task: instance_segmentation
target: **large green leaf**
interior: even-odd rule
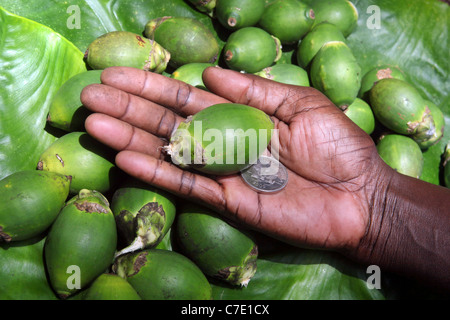
[[[43,237],[37,237],[32,239],[18,242],[12,242],[8,244],[0,244],[0,300],[54,300],[58,299],[52,290],[47,279],[43,256],[43,251],[45,240]]]
[[[377,299],[385,299],[385,293],[375,288],[369,289],[367,282],[371,283],[372,272],[366,273],[366,269],[350,262],[338,254],[313,250],[293,249],[282,252],[263,255],[257,260],[257,272],[246,288],[233,287],[217,282],[213,282],[213,294],[215,299],[235,300],[239,299],[276,300],[317,300],[362,299],[366,300]]]
[[[2,82],[0,89],[0,179],[16,171],[35,168],[40,154],[56,137],[45,130],[50,99],[61,84],[71,76],[86,69],[83,59],[83,54],[71,43],[47,27],[27,19],[16,16],[7,12],[0,8],[0,78]]]
[[[36,23],[1,11],[1,28],[0,77],[6,84],[0,91],[0,176],[23,167],[35,166],[33,158],[55,137],[44,129],[49,98],[68,76],[83,71],[82,53],[91,41],[105,32],[116,30],[125,30],[140,33],[148,19],[166,15],[185,16],[197,18],[213,29],[223,45],[225,32],[207,16],[194,10],[185,0],[74,0],[69,2],[53,0],[43,2],[35,0],[0,0],[0,5],[12,12],[40,23]],[[390,64],[397,65],[404,70],[410,80],[424,96],[437,104],[446,116],[446,128],[450,128],[450,105],[447,93],[449,68],[448,60],[449,6],[437,0],[398,1],[380,0],[354,0],[360,15],[357,29],[347,40],[364,72],[378,64]],[[231,288],[218,283],[213,285],[216,299],[380,299],[394,297],[402,290],[383,283],[382,290],[368,289],[366,285],[366,267],[356,265],[339,255],[326,252],[286,248],[278,253],[262,254],[258,262],[258,272],[247,288]],[[441,143],[425,152],[427,182],[439,183],[439,172],[443,147],[450,138],[450,130],[445,130],[445,136]],[[374,13],[367,10],[373,4],[380,9],[381,29],[370,29],[366,23]],[[48,26],[74,43],[78,50],[56,33],[42,25]],[[284,53],[284,61],[289,61],[293,51]]]

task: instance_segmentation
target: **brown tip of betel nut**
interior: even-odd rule
[[[146,43],[140,35],[136,35],[136,38],[138,42],[138,45],[143,47],[143,45],[144,47]]]
[[[225,267],[225,268],[218,270],[214,277],[218,279],[224,280],[228,279],[231,274],[230,267]]]
[[[37,165],[36,169],[39,170],[43,170],[43,162],[44,161],[40,160]]]
[[[229,50],[228,49],[225,53],[225,60],[230,61],[233,57],[233,53]]]
[[[7,242],[5,243],[11,242],[12,239],[11,236],[3,232],[3,228],[4,227],[0,226],[0,243],[3,242]]]
[[[155,29],[161,24],[167,20],[171,19],[174,17],[172,16],[164,16],[156,19],[157,23]]]
[[[258,246],[255,244],[249,254],[251,256],[257,256],[258,254]]]
[[[88,58],[89,50],[90,49],[87,49],[84,54],[84,59],[87,59]]]
[[[270,80],[273,80],[274,78],[274,77],[270,72],[269,70],[267,74],[266,73],[266,78]]]
[[[149,215],[149,213],[157,213],[161,216],[165,217],[166,215],[166,214],[162,205],[161,205],[157,202],[149,202],[140,208],[139,213],[144,215]]]
[[[148,252],[143,252],[141,253],[140,253],[134,262],[133,267],[133,274],[129,275],[130,277],[138,273],[142,267],[146,265]]]
[[[376,75],[377,79],[381,80],[382,79],[388,78],[392,78],[392,70],[389,68],[385,68],[387,69],[382,69],[378,70]]]
[[[83,211],[87,213],[101,213],[108,214],[109,212],[99,204],[91,202],[85,201],[86,202],[81,202],[79,203],[75,202],[74,204],[77,209],[81,211]]]
[[[170,16],[164,16],[162,17],[156,18],[149,21],[146,27],[146,31],[149,35],[153,34],[158,27],[165,21],[174,17]],[[147,29],[148,27],[148,31]]]
[[[309,12],[309,16],[311,19],[315,19],[315,14],[313,9],[310,9]]]
[[[68,298],[69,296],[70,295],[65,293],[63,294],[64,293],[59,293],[58,296],[60,299],[64,300]]]
[[[229,17],[227,21],[227,22],[230,27],[234,27],[236,24],[237,23],[236,18],[232,17]]]
[[[215,55],[207,62],[212,63],[213,63],[217,60],[218,56],[218,54]]]

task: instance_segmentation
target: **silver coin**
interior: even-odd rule
[[[257,191],[268,193],[272,193],[280,191],[287,185],[288,179],[288,172],[285,166],[273,157],[267,156],[261,156],[256,163],[241,171],[241,177],[248,185]]]

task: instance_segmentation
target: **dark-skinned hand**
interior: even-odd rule
[[[378,172],[375,168],[385,169],[371,138],[366,134],[320,92],[312,88],[285,85],[255,76],[212,67],[204,71],[204,82],[210,92],[192,87],[182,82],[161,75],[129,68],[110,68],[102,73],[102,85],[91,85],[83,91],[82,102],[95,113],[86,120],[86,129],[89,134],[118,151],[116,163],[124,171],[148,183],[209,206],[231,218],[279,239],[295,244],[333,249],[355,248],[365,233],[370,217],[370,209],[373,190],[368,186]],[[166,161],[161,147],[166,145],[172,133],[185,118],[211,105],[224,102],[231,102],[244,104],[260,109],[272,117],[279,134],[279,159],[289,170],[289,181],[287,187],[277,194],[261,194],[250,189],[238,175],[209,177],[181,169]]]
[[[256,76],[214,67],[207,68],[203,74],[203,80],[209,92],[159,74],[123,67],[112,67],[102,73],[102,84],[90,85],[83,90],[81,97],[83,104],[95,113],[87,118],[85,125],[88,134],[118,151],[115,164],[128,174],[150,184],[211,208],[225,217],[241,225],[297,246],[319,248],[338,251],[361,263],[378,265],[383,270],[409,276],[425,284],[449,290],[450,246],[450,189],[434,185],[401,174],[390,168],[379,156],[372,138],[355,124],[325,96],[314,88],[286,85]],[[209,176],[182,169],[171,163],[163,150],[178,124],[188,117],[211,105],[225,102],[245,104],[262,110],[272,118],[278,133],[278,158],[288,168],[289,178],[286,188],[275,194],[258,193],[246,185],[239,175]]]

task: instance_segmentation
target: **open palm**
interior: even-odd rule
[[[255,76],[217,68],[208,68],[204,73],[204,81],[210,92],[198,89],[176,80],[160,75],[135,69],[118,67],[105,70],[102,75],[102,85],[90,85],[82,92],[82,102],[95,113],[86,120],[86,130],[97,139],[119,151],[116,158],[117,165],[127,173],[151,184],[210,207],[229,218],[284,241],[297,245],[335,249],[355,248],[363,236],[370,219],[370,191],[366,186],[378,173],[376,169],[382,162],[370,137],[361,130],[322,94],[313,88],[285,85]],[[285,189],[275,194],[266,194],[255,192],[244,183],[239,175],[212,177],[181,169],[166,160],[162,148],[178,125],[186,117],[215,103],[232,102],[245,104],[261,109],[272,117],[279,134],[279,160],[288,168],[289,180]]]

